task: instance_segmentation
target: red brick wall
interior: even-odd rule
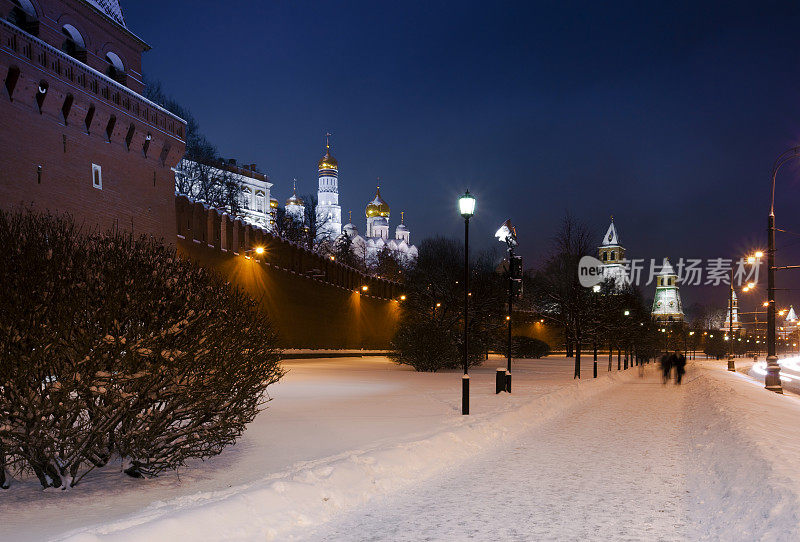
[[[76,28],[84,39],[87,53],[86,64],[104,74],[108,65],[105,57],[108,52],[115,52],[124,63],[128,77],[128,86],[137,93],[143,90],[141,71],[141,56],[149,47],[140,39],[81,0],[30,0],[36,10],[39,21],[39,38],[58,49],[62,47],[65,37],[61,30],[66,23]],[[15,5],[10,0],[0,0],[0,18],[6,18]]]
[[[184,123],[146,101],[140,96],[86,69],[81,63],[50,49],[39,41],[0,20],[0,78],[5,81],[12,66],[20,70],[20,77],[10,97],[4,84],[0,89],[0,205],[6,208],[29,206],[39,209],[70,213],[87,228],[107,228],[113,225],[162,238],[170,244],[175,240],[174,173],[171,169],[184,153]],[[92,186],[92,163],[102,167],[102,191]],[[46,81],[49,86],[40,112],[36,102],[36,94],[40,81]],[[74,98],[67,119],[63,117],[62,108],[68,94]],[[112,114],[117,118],[110,140],[106,134],[106,128]],[[89,130],[85,125],[86,115],[92,105],[95,111]],[[125,140],[131,124],[135,127],[129,147]],[[143,150],[148,133],[151,137],[146,157]],[[63,4],[54,0],[43,4]],[[75,0],[66,4],[81,4]]]
[[[177,248],[180,254],[216,271],[232,283],[243,288],[256,301],[275,327],[281,346],[288,348],[349,348],[386,349],[398,323],[400,290],[398,284],[362,275],[354,270],[275,237],[257,228],[250,227],[181,196],[175,199],[178,234]],[[266,248],[260,257],[250,250],[255,247]],[[368,285],[367,293],[360,290],[363,285]]]

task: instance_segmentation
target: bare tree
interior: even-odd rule
[[[574,346],[575,364],[574,378],[580,378],[580,368],[582,347],[591,330],[592,312],[596,307],[592,304],[591,290],[579,285],[578,266],[580,258],[591,253],[593,246],[588,228],[582,223],[568,215],[562,221],[560,230],[553,239],[551,253],[544,265],[536,274],[533,281],[535,304],[539,312],[564,328],[568,352]]]

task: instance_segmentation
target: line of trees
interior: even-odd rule
[[[594,358],[598,349],[603,348],[613,351],[632,353],[638,357],[653,358],[659,350],[661,338],[658,334],[658,326],[651,321],[649,309],[637,287],[627,286],[619,291],[610,279],[601,284],[599,292],[579,284],[578,263],[583,256],[594,254],[596,247],[587,226],[567,215],[563,220],[559,230],[553,239],[550,253],[542,267],[534,272],[527,283],[530,293],[526,299],[530,309],[544,316],[547,321],[563,329],[567,356],[574,357],[574,378],[580,378],[581,362],[586,348],[591,348]],[[609,371],[612,362],[609,353]]]

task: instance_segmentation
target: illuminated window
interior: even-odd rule
[[[102,171],[100,166],[96,164],[92,164],[92,181],[93,187],[102,190]]]

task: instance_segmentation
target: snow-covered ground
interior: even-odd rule
[[[467,420],[460,415],[461,374],[457,371],[432,374],[417,373],[378,356],[287,361],[288,376],[269,390],[274,401],[257,417],[238,444],[218,456],[152,480],[133,480],[122,474],[117,464],[88,475],[79,486],[68,491],[54,490],[41,491],[34,480],[14,481],[10,490],[0,491],[0,523],[5,541],[8,533],[13,533],[11,540],[32,541],[63,538],[69,534],[107,531],[129,521],[157,520],[220,497],[265,487],[270,488],[276,482],[303,478],[320,466],[355,457],[367,458],[371,454],[407,443],[418,442],[515,411],[535,398],[563,389],[574,389],[571,361],[554,358],[516,362],[513,395],[494,395],[494,369],[505,361],[492,359],[485,367],[472,370],[471,415]],[[276,510],[276,523],[265,512],[258,512],[268,529],[280,533],[299,522],[317,520],[315,515],[289,517],[297,507],[285,496]],[[221,539],[226,532],[227,523],[221,520],[197,539]],[[583,380],[591,380],[591,364],[584,363]],[[450,460],[443,456],[439,461],[445,465]]]
[[[503,365],[497,358],[472,373],[471,416],[460,416],[460,375],[456,372],[423,375],[396,366],[381,357],[288,362],[288,377],[270,390],[276,400],[256,420],[240,443],[217,458],[156,480],[130,480],[108,468],[71,491],[40,491],[27,482],[0,494],[0,520],[4,540],[336,540],[585,540],[800,540],[800,468],[800,399],[770,393],[744,374],[726,372],[724,362],[693,362],[683,386],[663,386],[652,371],[639,378],[637,369],[607,374],[607,361],[600,361],[600,379],[591,379],[591,358],[584,361],[583,381],[572,382],[572,360],[556,359],[521,361],[514,366],[514,395],[494,395],[494,367]]]

